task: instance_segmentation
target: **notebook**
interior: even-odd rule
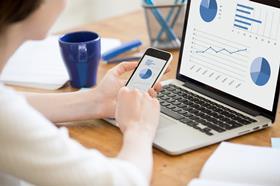
[[[51,36],[42,41],[29,41],[22,45],[13,56],[12,56],[3,70],[0,79],[2,81],[6,84],[20,86],[43,89],[54,90],[58,89],[64,85],[69,79],[66,69],[62,60],[58,43],[58,36]],[[102,54],[116,47],[121,45],[121,41],[117,39],[107,38],[101,38],[101,52]]]
[[[202,170],[198,179],[192,180],[189,186],[257,186],[280,186],[280,150],[271,148],[250,146],[227,143],[222,143],[218,148],[208,160],[202,169]]]

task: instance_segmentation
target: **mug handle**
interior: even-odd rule
[[[88,61],[88,60],[87,45],[85,44],[80,44],[78,47],[78,52],[79,54],[78,59],[79,63],[84,63]]]

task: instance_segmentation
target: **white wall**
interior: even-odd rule
[[[64,30],[81,25],[98,21],[107,18],[127,13],[141,8],[141,0],[69,0],[65,10],[53,28],[53,32],[63,31]]]

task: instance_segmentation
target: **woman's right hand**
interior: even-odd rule
[[[119,92],[118,97],[116,109],[116,119],[117,123],[121,130],[124,134],[130,131],[134,131],[138,134],[144,134],[150,137],[151,143],[152,141],[159,123],[160,106],[158,101],[156,98],[152,98],[148,93],[142,93],[138,90],[131,90],[127,87],[123,87]]]

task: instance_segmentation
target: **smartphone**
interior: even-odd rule
[[[161,76],[163,75],[173,58],[171,53],[156,49],[152,48],[148,48],[142,57],[138,65],[125,85],[130,88],[135,88],[143,92],[146,92],[155,85],[156,82],[160,80]]]

